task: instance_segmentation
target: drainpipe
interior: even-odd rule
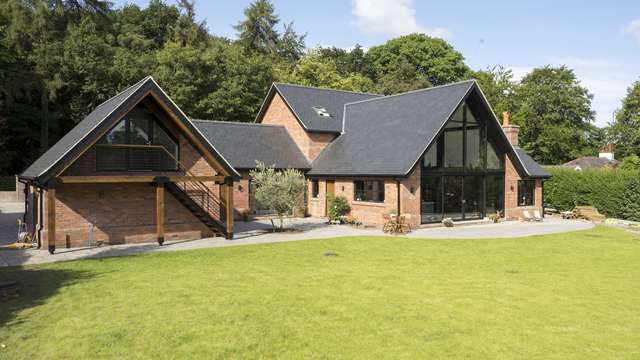
[[[401,214],[401,206],[400,193],[401,195],[400,186],[400,180],[396,180],[397,190],[397,206],[396,213],[399,217]]]

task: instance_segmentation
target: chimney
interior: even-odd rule
[[[518,140],[519,128],[521,128],[517,125],[510,125],[509,122],[509,112],[503,112],[503,123],[502,127],[505,134],[507,138],[512,145],[518,145]]]
[[[599,157],[601,158],[605,158],[611,161],[615,160],[614,159],[614,144],[610,143],[609,143],[599,151]]]

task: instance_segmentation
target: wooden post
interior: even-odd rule
[[[55,211],[56,199],[56,192],[54,188],[50,188],[46,190],[47,210],[47,234],[48,250],[50,254],[54,254],[56,247],[56,215]]]
[[[164,241],[165,233],[165,192],[164,183],[156,183],[156,210],[157,220],[156,218],[157,226],[157,240],[159,245],[162,246]]]
[[[233,239],[234,225],[234,219],[233,188],[234,184],[232,178],[228,178],[225,182],[224,188],[225,192],[226,228],[226,239],[230,240]]]

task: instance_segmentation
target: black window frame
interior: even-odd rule
[[[520,207],[531,206],[535,206],[535,196],[536,180],[526,179],[518,180],[517,187],[517,205]]]
[[[180,143],[179,139],[169,130],[155,114],[142,110],[134,110],[128,114],[124,118],[104,135],[103,138],[107,136],[111,131],[121,123],[124,123],[125,137],[123,144],[105,144],[101,143],[102,138],[96,145],[100,147],[107,148],[111,146],[116,149],[117,145],[122,145],[126,147],[120,151],[124,151],[124,160],[121,168],[112,167],[108,168],[101,167],[101,162],[99,158],[101,155],[101,149],[96,149],[96,155],[95,168],[96,172],[137,172],[160,171],[166,171],[170,172],[179,171]],[[147,133],[150,139],[149,146],[163,146],[153,144],[154,136],[154,125],[156,125],[176,144],[176,153],[172,155],[176,161],[170,161],[176,165],[172,167],[164,167],[160,169],[148,170],[136,168],[132,168],[130,159],[131,155],[130,153],[134,149],[127,149],[126,145],[139,145],[132,143],[131,136],[131,120],[143,114],[147,121]],[[169,150],[165,148],[166,152]]]
[[[353,181],[354,191],[354,201],[380,203],[384,203],[385,199],[385,184],[384,180],[371,180],[361,179]],[[375,188],[372,183],[378,183],[378,187],[377,194]]]
[[[320,196],[319,180],[317,179],[311,179],[311,189],[312,189],[311,193],[311,197],[314,198],[319,198]]]

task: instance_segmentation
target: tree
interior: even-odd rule
[[[543,164],[560,164],[580,156],[592,154],[600,144],[594,141],[594,134],[598,135],[598,130],[591,123],[594,118],[594,112],[591,108],[592,95],[578,81],[573,71],[564,66],[556,67],[546,66],[534,70],[523,78],[516,91],[515,98],[517,108],[513,117],[515,123],[520,125],[520,142],[522,147],[537,161]]]
[[[640,177],[634,177],[627,185],[624,196],[624,203],[622,206],[622,213],[625,219],[635,221],[640,221]]]
[[[622,102],[622,106],[617,113],[615,121],[611,126],[609,130],[612,138],[616,145],[616,155],[621,158],[634,155],[640,155],[640,81],[637,81],[629,87],[626,95]]]
[[[239,42],[247,51],[257,51],[265,53],[272,53],[277,51],[277,45],[279,41],[279,35],[275,29],[280,20],[276,14],[273,4],[267,0],[256,0],[244,10],[245,20],[241,21],[234,27],[238,33]]]
[[[513,71],[500,65],[486,70],[475,71],[469,72],[469,77],[475,79],[479,85],[493,109],[495,114],[499,115],[506,111],[512,113],[515,108],[515,100],[514,96],[517,88],[517,84],[513,79]]]
[[[293,29],[293,22],[285,25],[283,34],[279,39],[277,43],[277,52],[280,58],[286,61],[294,62],[300,59],[305,49],[305,42],[306,34],[300,35]]]
[[[395,70],[380,76],[376,84],[376,92],[387,95],[399,93],[431,87],[431,83],[426,76],[418,72],[417,68],[413,65],[409,63],[403,63]]]
[[[324,59],[311,56],[306,56],[299,60],[293,71],[285,71],[279,80],[302,85],[360,92],[368,92],[373,90],[373,82],[369,79],[359,74],[354,73],[343,76],[338,72],[334,63],[328,59]]]
[[[430,37],[424,34],[415,33],[390,40],[383,45],[372,47],[365,56],[372,66],[369,76],[374,79],[378,79],[386,74],[392,73],[405,64],[414,66],[417,74],[426,78],[434,86],[441,85],[461,80],[465,77],[469,69],[464,62],[464,57],[448,43],[442,39]]]
[[[255,186],[255,199],[262,207],[274,210],[277,214],[280,224],[279,228],[283,230],[284,216],[293,212],[294,208],[302,202],[306,183],[304,176],[300,171],[293,169],[286,169],[278,172],[274,167],[268,167],[261,163],[257,163],[257,168],[249,173]],[[275,226],[271,221],[275,232]]]

